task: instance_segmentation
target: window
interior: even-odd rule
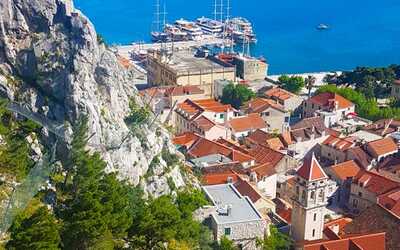
[[[315,229],[313,229],[312,233],[312,237],[315,237]]]
[[[311,199],[315,199],[315,192],[313,190],[311,193]]]
[[[362,197],[362,193],[360,192],[358,192],[358,196],[361,197]]]
[[[289,117],[285,117],[285,123],[288,123],[289,121]]]
[[[317,215],[318,214],[314,213],[313,220],[316,221]]]
[[[224,114],[220,114],[219,116],[221,120],[222,119],[224,118]]]
[[[356,199],[354,199],[353,202],[353,207],[356,208],[357,208],[358,204],[358,200]]]
[[[281,188],[281,183],[277,183],[277,188]]]
[[[231,235],[231,228],[225,228],[224,233],[226,235]]]

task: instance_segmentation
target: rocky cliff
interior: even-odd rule
[[[84,15],[74,8],[70,0],[1,0],[0,5],[0,92],[2,96],[25,106],[32,112],[41,114],[49,120],[69,127],[83,114],[89,117],[90,148],[100,152],[108,164],[108,171],[117,171],[120,178],[127,179],[134,184],[142,183],[147,191],[155,195],[169,193],[170,179],[177,186],[185,184],[178,167],[166,171],[164,160],[158,161],[150,175],[145,176],[150,164],[156,155],[159,155],[163,147],[172,150],[168,133],[156,123],[142,127],[140,136],[132,134],[124,121],[129,112],[129,100],[133,98],[140,103],[134,84],[138,74],[121,66],[116,55],[104,45],[100,43],[93,25]],[[48,144],[54,143],[56,137],[44,127],[42,136]],[[65,132],[66,142],[70,135],[67,128]]]

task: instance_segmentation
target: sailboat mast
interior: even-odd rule
[[[217,0],[214,0],[214,14],[213,12],[214,16],[214,20],[217,20]]]
[[[220,9],[220,22],[223,22],[224,6],[224,0],[221,0]]]
[[[156,3],[156,14],[155,12],[156,20],[155,22],[156,26],[156,31],[160,31],[160,0],[157,0]]]
[[[231,5],[230,0],[227,0],[226,15],[226,20],[229,21],[230,17]]]

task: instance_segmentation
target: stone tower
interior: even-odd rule
[[[313,153],[310,157],[306,157],[302,166],[297,171],[295,178],[296,178],[295,185],[295,193],[293,200],[291,235],[297,241],[322,239],[323,233],[325,210],[327,203],[327,190],[328,178],[315,157]]]

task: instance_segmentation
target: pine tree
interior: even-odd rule
[[[46,207],[40,207],[35,211],[33,215],[27,218],[21,219],[15,222],[10,230],[11,234],[11,238],[5,247],[8,249],[16,249],[14,250],[25,249],[35,250],[38,249],[46,249],[51,250],[56,249],[60,249],[60,244],[61,242],[59,233],[60,225],[56,220],[52,213],[50,213]]]

